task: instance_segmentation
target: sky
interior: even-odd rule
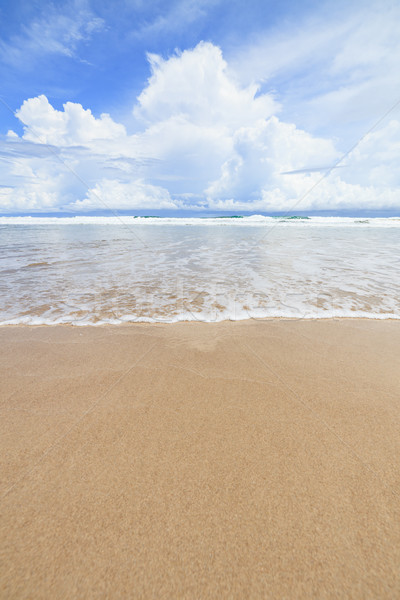
[[[300,213],[347,214],[371,213],[400,214],[400,2],[391,0],[369,1],[257,0],[137,0],[91,1],[4,0],[0,5],[0,214],[151,214],[179,215]]]

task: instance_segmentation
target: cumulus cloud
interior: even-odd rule
[[[82,200],[77,201],[70,206],[80,211],[95,210],[99,210],[99,203],[103,208],[116,209],[143,209],[156,207],[160,209],[177,209],[179,204],[171,200],[168,190],[161,187],[152,185],[139,180],[126,183],[117,180],[105,179],[97,183],[94,188],[88,190],[86,197]]]
[[[136,116],[152,123],[178,116],[197,126],[219,126],[230,130],[244,126],[261,118],[266,118],[277,112],[278,106],[271,95],[265,94],[257,96],[258,86],[252,84],[246,87],[239,86],[228,72],[226,63],[219,48],[210,43],[201,42],[192,50],[187,50],[166,60],[157,55],[149,54],[149,59],[152,73],[147,86],[138,97],[138,104],[134,110]]]
[[[253,84],[243,85],[233,76],[219,48],[210,43],[201,43],[193,49],[175,54],[168,59],[150,55],[151,74],[133,109],[137,126],[135,134],[128,134],[125,126],[106,114],[96,115],[79,104],[67,102],[57,111],[44,95],[26,100],[16,114],[25,129],[21,138],[11,133],[0,142],[0,167],[6,187],[0,189],[0,207],[3,212],[52,210],[89,211],[108,208],[115,210],[162,209],[172,210],[185,208],[239,211],[268,211],[352,208],[400,207],[399,181],[395,166],[400,158],[400,124],[396,119],[370,133],[346,159],[345,168],[334,171],[312,191],[307,193],[322,177],[317,167],[333,165],[341,155],[332,140],[316,136],[278,117],[280,106],[270,94],[264,94]]]
[[[221,200],[233,197],[243,202],[249,197],[254,200],[268,196],[276,200],[265,205],[266,210],[274,210],[271,205],[282,204],[282,199],[288,191],[293,191],[293,180],[283,174],[301,165],[332,164],[338,159],[338,154],[331,141],[316,138],[298,129],[292,124],[283,123],[276,117],[272,117],[266,120],[257,121],[253,126],[239,129],[233,136],[233,151],[227,161],[222,165],[220,178],[212,183],[206,191],[209,198]],[[303,175],[297,179],[306,181],[307,177]],[[282,191],[277,197],[277,190]]]
[[[63,111],[55,110],[44,95],[26,100],[15,114],[24,126],[23,138],[29,141],[58,146],[69,146],[80,145],[93,146],[100,140],[108,141],[127,137],[124,125],[113,122],[109,114],[102,114],[96,119],[89,109],[84,109],[80,104],[68,102],[63,105]]]

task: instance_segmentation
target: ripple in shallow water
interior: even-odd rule
[[[358,316],[382,318],[400,318],[400,239],[398,228],[386,227],[307,226],[299,225],[265,228],[244,225],[206,226],[185,227],[170,224],[141,226],[139,240],[121,225],[3,226],[0,231],[0,242],[3,250],[0,262],[0,322],[5,323],[92,323],[138,321],[214,320],[274,317],[307,318]]]

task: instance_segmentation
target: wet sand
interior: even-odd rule
[[[0,465],[1,528],[0,592],[1,598],[376,598],[400,598],[400,321],[343,320],[339,321],[253,321],[211,324],[139,325],[97,327],[0,327],[1,442]]]

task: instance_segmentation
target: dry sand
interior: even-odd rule
[[[137,325],[78,328],[68,327],[0,327],[1,361],[1,543],[0,592],[2,598],[308,598],[400,598],[400,322],[344,320],[307,322],[259,321],[213,324]]]

